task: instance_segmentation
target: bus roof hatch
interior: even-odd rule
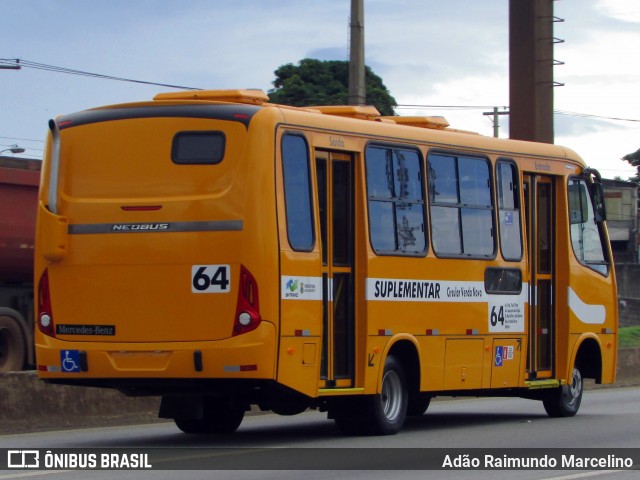
[[[443,116],[392,116],[388,117],[381,117],[384,119],[393,121],[397,124],[431,129],[443,130],[450,126],[449,122]]]
[[[374,106],[366,105],[331,105],[327,106],[313,106],[309,108],[322,112],[324,114],[346,117],[368,120],[375,120],[380,118],[380,113]]]
[[[269,98],[262,90],[256,89],[233,89],[231,90],[200,90],[164,93],[157,94],[153,99],[157,101],[166,100],[190,100],[213,101],[248,104],[261,105],[268,102]]]

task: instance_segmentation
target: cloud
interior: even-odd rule
[[[348,60],[349,53],[345,47],[326,47],[324,48],[318,48],[310,50],[306,55],[307,58],[311,58],[323,61],[331,61],[333,60],[344,61]],[[297,61],[292,61],[291,63],[297,63]]]
[[[592,134],[596,134],[619,129],[620,125],[605,120],[594,118],[586,118],[579,116],[568,114],[560,114],[556,113],[554,116],[554,129],[556,137],[567,137],[588,135]]]
[[[186,0],[179,2],[156,0],[103,2],[80,0],[2,0],[3,13],[9,19],[0,31],[0,58],[19,58],[122,77],[207,88],[271,88],[276,68],[309,57],[325,60],[344,60],[348,54],[349,1],[339,0]],[[366,63],[379,75],[399,103],[442,105],[508,105],[508,0],[365,0]],[[555,24],[555,35],[566,40],[555,47],[555,57],[567,63],[555,69],[555,78],[566,86],[555,90],[556,108],[583,113],[638,118],[640,76],[635,59],[640,48],[640,4],[635,0],[565,0],[554,3],[555,14],[567,21]],[[20,71],[1,71],[0,136],[42,139],[48,117],[104,104],[150,99],[156,93],[166,89],[24,69]],[[556,137],[569,142],[585,155],[592,155],[595,163],[608,155],[617,158],[638,148],[638,131],[626,128],[627,124],[556,115]],[[446,112],[423,109],[426,115],[445,114],[455,127],[491,135],[491,122],[478,110]],[[506,137],[506,117],[501,117],[501,135]]]

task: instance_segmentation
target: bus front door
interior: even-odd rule
[[[555,359],[553,355],[555,336],[554,279],[555,249],[554,236],[555,202],[553,177],[533,174],[524,174],[524,190],[528,244],[529,282],[529,345],[527,361],[527,368],[530,380],[552,378]]]
[[[344,153],[316,151],[316,163],[317,185],[322,249],[323,325],[321,365],[319,388],[346,388],[354,386],[354,324],[355,314],[354,291],[354,169],[352,158]]]

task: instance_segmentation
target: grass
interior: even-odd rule
[[[640,347],[640,326],[634,326],[632,327],[624,327],[619,329],[619,348],[625,348]]]

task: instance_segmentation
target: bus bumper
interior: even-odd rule
[[[38,377],[45,380],[62,380],[66,382],[84,384],[91,379],[134,379],[138,378],[153,379],[275,379],[275,373],[277,340],[275,325],[263,320],[259,327],[252,332],[218,341],[147,343],[118,343],[70,342],[40,335],[36,347]]]

